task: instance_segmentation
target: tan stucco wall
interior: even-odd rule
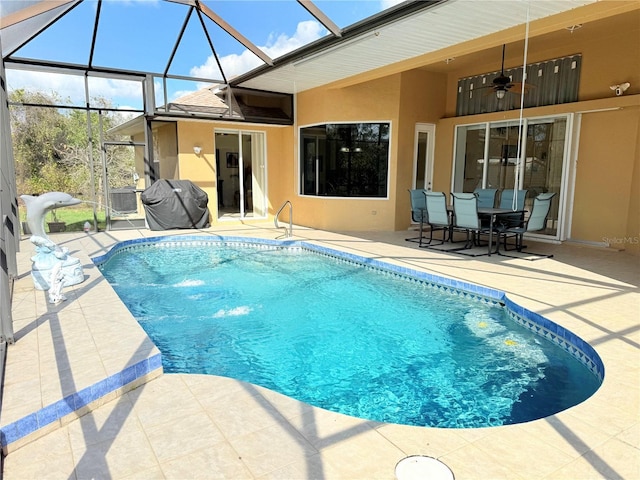
[[[640,121],[640,106],[634,106],[620,110],[588,113],[582,115],[576,175],[576,181],[571,238],[591,242],[605,242],[616,248],[637,250],[640,242],[640,234],[638,230],[638,204],[639,188],[637,180],[640,161],[638,152]]]
[[[154,136],[157,141],[156,147],[159,158],[154,160],[160,161],[160,178],[171,179],[175,179],[180,178],[180,174],[178,166],[177,145],[176,143],[175,124],[171,123],[153,122],[153,126]]]
[[[339,122],[391,121],[391,142],[390,195],[388,199],[366,199],[358,198],[346,199],[319,197],[304,197],[297,194],[297,179],[292,182],[289,194],[293,202],[295,223],[316,228],[353,231],[395,230],[395,189],[397,146],[400,137],[398,120],[400,107],[401,75],[395,75],[360,85],[340,89],[320,88],[300,93],[297,97],[297,125],[302,126]],[[296,128],[295,149],[297,159],[298,141],[298,133]],[[296,163],[295,172],[298,176],[298,167]]]
[[[154,122],[152,126],[155,144],[155,151],[158,158],[153,159],[160,165],[159,178],[168,179],[176,179],[180,178],[180,173],[178,167],[178,160],[176,138],[175,123]],[[144,158],[145,150],[141,147],[135,147],[135,169],[139,177],[136,187],[143,190],[146,186],[144,171],[145,172]],[[146,140],[143,132],[130,136],[134,142],[143,143]]]
[[[640,120],[637,124],[635,152],[635,162],[633,172],[631,176],[631,186],[629,198],[629,202],[630,206],[627,220],[626,237],[628,241],[624,243],[626,249],[640,256]]]
[[[625,94],[631,95],[640,93],[640,17],[640,10],[636,10],[599,21],[602,29],[598,31],[598,35],[593,35],[588,23],[572,33],[563,29],[550,40],[540,40],[535,37],[530,39],[528,46],[527,64],[560,58],[578,53],[582,55],[579,90],[579,102],[613,96],[610,86],[628,82],[632,85]],[[456,116],[457,84],[459,79],[500,69],[501,57],[493,58],[485,56],[485,61],[472,66],[451,71],[448,75],[446,117]],[[520,51],[512,53],[514,49],[506,51],[505,68],[518,67],[522,65],[524,40]],[[606,28],[615,21],[615,27]]]
[[[271,216],[287,194],[287,188],[282,186],[292,183],[289,179],[292,175],[293,154],[291,147],[291,137],[292,127],[282,127],[260,126],[214,122],[179,121],[178,126],[178,143],[177,147],[178,155],[178,166],[181,179],[187,179],[192,181],[206,192],[209,197],[209,207],[212,225],[218,223],[215,129],[222,129],[230,131],[237,130],[265,132],[267,156],[267,193],[270,201],[269,210]],[[220,146],[220,162],[226,161],[227,148]],[[197,144],[202,150],[199,156],[195,154],[193,148]]]
[[[430,124],[436,125],[440,118],[444,115],[445,107],[445,99],[442,93],[446,87],[446,76],[419,70],[413,70],[402,74],[400,102],[400,112],[398,122],[398,131],[396,179],[391,189],[397,200],[396,205],[394,230],[404,230],[411,224],[409,190],[412,186],[414,159],[415,137],[415,128],[417,123]]]
[[[388,199],[378,199],[306,197],[297,195],[297,183],[295,177],[291,194],[295,199],[294,207],[296,223],[312,227],[356,231],[397,230],[406,229],[410,223],[408,190],[412,183],[414,144],[414,132],[416,123],[436,123],[444,111],[444,98],[441,93],[446,83],[445,76],[428,72],[415,70],[352,86],[341,88],[320,88],[298,94],[297,99],[298,125],[303,126],[322,123],[341,122],[392,121]],[[296,159],[298,142],[296,139]]]

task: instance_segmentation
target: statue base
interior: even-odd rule
[[[82,266],[79,259],[68,255],[68,249],[59,247],[48,239],[37,236],[32,236],[31,241],[36,247],[36,254],[31,258],[32,264],[31,276],[36,290],[49,290],[54,282],[55,279],[61,287],[75,285],[84,281],[84,276]]]
[[[68,257],[63,263],[61,270],[63,276],[62,285],[63,287],[75,285],[84,282],[84,276],[82,266],[79,259],[72,257]],[[34,263],[32,267],[31,276],[33,280],[36,290],[50,290],[52,274],[54,271],[54,266],[39,266]]]

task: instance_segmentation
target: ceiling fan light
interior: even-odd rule
[[[499,99],[503,99],[506,93],[507,92],[503,89],[500,89],[496,90],[496,97]]]

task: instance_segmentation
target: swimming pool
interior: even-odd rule
[[[557,413],[588,398],[599,387],[604,371],[600,359],[588,344],[551,322],[511,303],[501,292],[401,268],[301,242],[280,242],[230,237],[212,240],[201,237],[165,237],[121,243],[95,262],[162,353],[165,372],[220,374],[264,386],[313,405],[366,419],[402,424],[456,428],[492,426],[523,422]]]

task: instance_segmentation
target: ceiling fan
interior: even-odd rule
[[[505,49],[506,45],[503,44],[502,54],[501,74],[493,79],[491,88],[495,92],[497,99],[503,99],[507,92],[520,94],[527,91],[530,86],[519,82],[514,83],[509,76],[504,75],[504,67]]]

